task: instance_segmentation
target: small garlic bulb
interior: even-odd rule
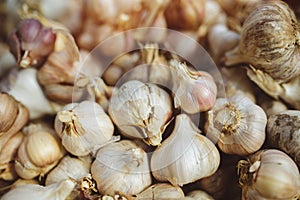
[[[185,196],[182,189],[178,186],[174,186],[170,184],[166,183],[158,183],[149,187],[145,190],[137,195],[136,196],[135,200],[152,199],[179,199],[184,197]]]
[[[224,153],[241,155],[245,155],[253,153],[261,148],[265,140],[265,130],[267,122],[267,118],[265,113],[262,108],[257,105],[251,101],[248,97],[238,94],[234,96],[227,99],[225,98],[218,98],[214,106],[208,113],[208,120],[205,125],[207,132],[206,136],[212,140],[212,141],[217,143],[219,147]]]
[[[189,192],[187,195],[187,197],[191,197],[196,200],[214,200],[214,198],[210,195],[204,191],[200,190],[196,190]]]
[[[268,120],[267,129],[267,140],[273,147],[278,148],[286,153],[292,157],[295,161],[298,166],[300,166],[300,111],[296,110],[287,110],[270,116]]]
[[[15,170],[19,176],[25,179],[30,179],[34,178],[38,176],[43,176],[51,170],[58,163],[60,159],[64,156],[65,152],[54,130],[50,128],[43,124],[31,124],[26,127],[23,130],[25,137],[20,146],[18,150],[17,157],[15,161]]]
[[[181,114],[176,117],[175,126],[171,134],[153,153],[151,160],[151,168],[153,176],[160,181],[168,181],[174,185],[178,185],[181,186],[211,175],[215,173],[220,163],[220,155],[214,144],[206,137],[200,134],[201,131],[197,128],[186,114]]]
[[[173,86],[172,90],[174,91],[175,95],[175,107],[179,106],[186,112],[192,114],[202,111],[206,111],[210,109],[214,105],[216,98],[217,92],[217,88],[213,78],[210,74],[204,71],[194,71],[190,69],[185,64],[173,59],[170,61],[171,71],[173,75]]]
[[[68,179],[59,182],[47,186],[43,186],[35,184],[27,184],[16,186],[16,187],[12,189],[1,197],[1,200],[10,200],[15,199],[30,200],[34,199],[45,200],[65,200],[69,195],[74,188],[76,183]]]
[[[109,144],[100,149],[97,153],[96,158],[91,167],[91,173],[93,178],[97,183],[97,187],[100,193],[111,195],[113,195],[117,192],[127,195],[133,195],[139,193],[149,186],[150,186],[152,181],[149,166],[148,157],[145,151],[138,146],[134,142],[127,140],[121,140],[121,141]]]
[[[77,156],[84,156],[92,153],[111,139],[114,131],[114,127],[111,120],[100,105],[92,101],[83,101],[79,103],[67,104],[62,110],[57,113],[54,126],[57,133],[62,140],[62,144],[66,149],[70,153]]]
[[[91,164],[91,159],[86,159],[74,158],[67,155],[60,162],[47,176],[45,184],[48,185],[64,180],[69,178],[76,181],[80,181],[83,177],[87,177],[89,174],[89,172]]]
[[[171,99],[168,93],[154,84],[141,82],[136,80],[132,80],[125,83],[112,95],[108,111],[113,121],[124,136],[143,139],[147,143],[156,146],[160,144],[162,139],[162,135],[166,126],[166,125],[170,118],[172,113],[172,106]]]
[[[262,150],[248,157],[247,161],[241,159],[238,164],[239,174],[239,181],[242,187],[243,193],[242,199],[245,200],[270,199],[274,200],[285,199],[295,199],[299,198],[300,194],[300,175],[297,166],[289,156],[281,151],[274,149],[269,149],[265,150]]]
[[[273,79],[279,83],[287,82],[300,74],[299,55],[299,26],[294,13],[285,2],[276,0],[274,1],[268,1],[254,9],[244,22],[242,29],[241,37],[239,45],[234,49],[226,54],[226,65],[232,65],[240,63],[247,63],[253,65],[254,68],[261,70],[265,73],[269,74]]]

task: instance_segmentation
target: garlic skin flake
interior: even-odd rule
[[[93,178],[97,183],[97,187],[100,193],[104,194],[113,195],[117,192],[127,195],[134,195],[139,193],[149,186],[150,186],[152,181],[149,166],[148,157],[145,151],[133,142],[129,140],[121,140],[121,141],[109,144],[99,149],[97,153],[96,158],[91,167],[91,173]]]
[[[267,122],[267,118],[265,113],[262,108],[257,105],[251,100],[246,96],[238,94],[227,99],[225,98],[219,98],[216,102],[212,109],[208,113],[208,120],[206,124],[206,136],[214,142],[218,144],[219,148],[225,153],[229,154],[246,155],[253,153],[261,148],[265,140],[265,130]]]
[[[174,185],[178,185],[181,186],[211,175],[215,173],[220,163],[220,155],[215,145],[206,137],[200,134],[201,132],[193,123],[189,117],[185,114],[181,114],[176,117],[174,130],[171,134],[153,153],[151,160],[151,168],[153,176],[160,181],[168,181]]]
[[[168,93],[154,84],[141,82],[136,80],[125,82],[118,90],[119,91],[113,93],[108,111],[114,123],[115,123],[122,134],[127,137],[144,139],[146,143],[156,146],[161,143],[163,133],[167,123],[171,116],[172,112],[172,106],[171,99]]]
[[[112,137],[114,131],[114,127],[111,120],[100,105],[92,101],[83,101],[79,103],[68,104],[62,109],[64,110],[58,112],[56,116],[54,125],[57,133],[62,139],[62,144],[66,149],[70,153],[77,156],[84,156],[94,152],[98,148],[108,142]]]
[[[68,179],[55,183],[48,186],[43,186],[35,184],[26,184],[17,186],[2,196],[1,200],[10,200],[14,199],[31,200],[35,199],[44,200],[65,200],[72,191],[74,188],[76,184],[72,181]]]
[[[240,160],[238,164],[239,182],[242,187],[243,192],[242,197],[243,200],[255,200],[260,199],[269,200],[296,199],[300,197],[300,176],[299,171],[295,163],[288,155],[283,152],[279,150],[273,149],[266,149],[258,152],[250,156],[249,156],[247,160]]]

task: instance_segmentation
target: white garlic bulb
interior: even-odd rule
[[[288,110],[270,116],[268,120],[267,129],[267,140],[273,147],[278,148],[283,151],[289,155],[294,159],[298,166],[300,166],[300,125],[299,127],[300,121],[300,111],[296,110]]]
[[[196,190],[189,192],[187,195],[187,197],[190,197],[196,200],[214,200],[214,198],[210,195],[204,191],[200,190]]]
[[[43,176],[53,168],[65,154],[65,152],[58,137],[53,129],[46,126],[42,124],[31,124],[26,127],[23,130],[25,137],[20,146],[18,150],[17,157],[15,161],[15,170],[19,176],[25,179],[31,179],[38,176]]]
[[[144,139],[144,141],[154,146],[159,145],[161,142],[163,133],[167,123],[171,117],[172,111],[172,106],[171,99],[168,93],[156,85],[149,83],[143,83],[136,80],[125,82],[112,96],[108,111],[112,119],[122,134],[127,137]]]
[[[300,195],[300,176],[299,171],[295,163],[288,155],[281,151],[274,149],[265,149],[267,150],[262,150],[248,157],[247,161],[241,159],[238,164],[239,174],[239,181],[242,187],[243,192],[242,200],[255,200],[259,199],[268,200],[297,199]]]
[[[245,155],[253,153],[261,148],[265,140],[265,130],[267,122],[267,118],[265,113],[262,108],[257,105],[246,96],[240,95],[242,94],[238,94],[227,99],[225,98],[218,98],[214,106],[208,113],[208,120],[206,124],[206,136],[218,144],[219,148],[224,152],[230,154]]]
[[[84,177],[89,175],[89,172],[91,164],[91,160],[87,159],[74,158],[67,155],[60,162],[47,176],[45,184],[48,185],[64,180],[69,178],[73,180],[79,181]]]
[[[193,123],[186,114],[181,114],[176,117],[174,130],[171,134],[153,153],[151,160],[151,168],[153,176],[160,181],[168,181],[175,185],[181,186],[211,175],[215,173],[220,163],[220,155],[214,144],[206,137],[200,134],[201,132]]]
[[[170,184],[166,183],[158,183],[149,187],[145,190],[136,196],[135,200],[152,199],[158,199],[156,200],[163,199],[180,199],[184,197],[185,196],[182,189],[178,186],[174,186]]]
[[[35,199],[44,200],[65,200],[74,188],[76,183],[68,179],[59,182],[47,186],[43,186],[35,184],[26,184],[17,186],[11,190],[1,197],[1,200],[10,200],[14,199],[31,200]]]
[[[175,98],[174,103],[176,108],[180,106],[185,112],[192,114],[202,111],[206,111],[210,109],[214,104],[216,99],[217,91],[217,87],[212,76],[208,73],[204,71],[194,71],[188,68],[189,67],[185,64],[174,59],[170,61],[171,71],[173,76],[172,79],[173,83],[172,89],[175,94]]]
[[[79,103],[68,104],[62,109],[64,110],[58,112],[55,119],[55,129],[59,136],[61,137],[63,146],[65,147],[67,151],[74,155],[79,156],[84,156],[92,153],[111,139],[114,131],[114,127],[111,120],[100,105],[94,102],[90,101],[83,101]]]
[[[127,195],[133,195],[139,193],[149,186],[150,186],[152,181],[149,166],[148,157],[145,151],[138,146],[134,142],[127,140],[121,140],[121,141],[109,144],[99,149],[97,153],[96,158],[91,167],[91,173],[93,178],[97,183],[97,187],[100,193],[111,195],[113,195],[117,192]]]

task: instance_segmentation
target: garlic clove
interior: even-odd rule
[[[2,196],[1,200],[17,199],[30,200],[34,199],[47,200],[61,200],[66,199],[71,192],[75,186],[74,182],[68,179],[67,179],[60,182],[52,184],[48,186],[44,186],[33,184],[28,184],[17,186]]]
[[[147,82],[146,84],[136,80],[132,80],[125,83],[112,95],[108,111],[112,119],[120,131],[122,135],[133,138],[137,138],[144,139],[145,142],[154,146],[159,145],[162,139],[162,135],[167,124],[171,116],[172,110],[171,100],[169,94],[162,89],[155,85]]]
[[[0,126],[0,136],[5,132],[9,130],[13,124],[18,114],[18,103],[13,97],[6,93],[0,93],[0,100],[1,104],[0,111],[0,119],[1,117]]]
[[[142,192],[136,195],[136,196],[135,200],[152,199],[180,199],[184,197],[185,196],[182,189],[178,186],[174,186],[170,184],[164,183],[158,183],[149,187]]]
[[[253,153],[261,148],[265,140],[265,130],[267,122],[267,118],[265,113],[262,108],[251,101],[248,97],[241,94],[238,94],[234,96],[227,99],[223,98],[218,98],[214,106],[208,113],[208,120],[205,125],[206,129],[206,136],[212,140],[212,141],[217,143],[219,148],[224,152],[230,154],[245,155]]]
[[[200,130],[195,126],[188,116],[184,114],[181,114],[176,117],[175,126],[171,134],[153,153],[151,160],[151,167],[152,173],[156,180],[163,181],[168,181],[174,185],[178,185],[181,186],[211,175],[215,173],[220,163],[220,155],[214,144],[206,137],[200,134]]]
[[[267,129],[267,140],[270,144],[270,145],[283,151],[292,157],[295,161],[298,166],[300,166],[300,129],[299,125],[300,119],[300,111],[296,110],[287,110],[270,116],[268,120]]]
[[[289,156],[281,151],[274,149],[267,149],[258,152],[248,157],[247,161],[241,159],[238,164],[240,183],[242,187],[243,191],[243,199],[295,199],[299,198],[300,176],[297,166]]]
[[[100,105],[92,101],[83,101],[79,103],[69,104],[61,111],[57,113],[54,126],[57,133],[62,139],[62,144],[66,149],[66,150],[74,155],[80,156],[84,156],[89,154],[93,152],[95,148],[107,143],[112,137],[114,130],[113,124],[111,120]]]
[[[97,153],[96,158],[91,167],[91,173],[93,178],[97,183],[97,187],[100,193],[104,194],[113,195],[117,192],[127,195],[134,195],[139,193],[149,186],[150,186],[152,181],[149,166],[148,157],[145,151],[133,142],[129,140],[121,140],[121,141],[109,144],[99,149]]]

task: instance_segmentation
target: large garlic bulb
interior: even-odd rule
[[[61,137],[63,146],[65,147],[67,151],[77,156],[84,156],[94,152],[98,148],[108,142],[112,137],[114,131],[114,127],[111,120],[100,105],[94,102],[90,101],[82,101],[81,103],[77,103],[69,104],[64,107],[62,111],[58,112],[55,119],[55,129],[59,136]]]
[[[214,144],[206,137],[200,134],[201,132],[193,123],[189,117],[185,114],[181,114],[176,117],[174,130],[171,134],[153,153],[151,160],[151,168],[153,176],[160,181],[168,181],[174,185],[178,185],[181,186],[211,175],[216,172],[220,162],[220,156],[218,151]]]
[[[267,129],[267,140],[273,147],[278,148],[288,154],[294,159],[298,166],[300,166],[300,111],[296,110],[287,110],[270,116],[268,120]]]
[[[242,187],[243,193],[242,200],[274,200],[291,199],[295,199],[299,198],[300,194],[300,175],[297,166],[293,160],[286,154],[281,151],[273,149],[269,149],[265,150],[262,150],[248,157],[247,161],[241,159],[238,164],[239,174],[239,181]]]
[[[171,99],[168,93],[156,85],[149,83],[143,83],[137,80],[133,80],[125,83],[119,88],[117,92],[112,95],[108,111],[112,119],[122,134],[128,137],[135,138],[139,138],[143,139],[148,143],[154,146],[159,145],[161,142],[163,133],[167,123],[171,117],[172,111],[172,106]]]
[[[259,6],[254,10],[250,14],[245,21],[242,28],[241,39],[238,47],[226,54],[226,65],[232,65],[240,63],[247,63],[252,65],[255,69],[260,70],[264,73],[266,73],[275,80],[280,83],[286,82],[299,75],[300,71],[299,56],[299,28],[294,12],[282,1],[277,0],[273,1],[267,1],[266,3]]]
[[[166,183],[158,183],[149,187],[145,190],[139,194],[137,195],[135,200],[152,199],[179,199],[184,197],[185,196],[182,189],[178,186],[174,186],[170,184]]]
[[[58,137],[53,129],[48,127],[43,124],[31,124],[26,127],[23,130],[25,137],[20,146],[18,150],[17,157],[15,161],[15,170],[19,176],[25,179],[30,179],[34,178],[38,176],[43,176],[51,170],[59,161],[63,157],[65,152]]]
[[[225,98],[218,98],[214,106],[208,113],[208,120],[206,124],[207,137],[218,144],[219,148],[224,152],[230,154],[245,155],[253,153],[261,148],[264,142],[265,138],[265,130],[267,122],[267,118],[265,113],[262,108],[257,105],[251,101],[248,97],[240,94],[234,96],[227,99]]]
[[[97,183],[97,187],[100,193],[111,195],[113,195],[117,192],[127,195],[133,195],[139,193],[149,186],[150,186],[152,181],[149,166],[148,157],[145,151],[133,142],[128,140],[121,140],[121,141],[109,144],[100,149],[97,153],[96,158],[91,167],[91,173],[93,178]]]
[[[10,200],[14,199],[31,200],[35,199],[44,200],[65,200],[69,195],[74,188],[76,184],[76,183],[69,179],[65,179],[65,180],[46,186],[42,186],[37,184],[25,184],[17,186],[11,190],[1,197],[1,200]]]

